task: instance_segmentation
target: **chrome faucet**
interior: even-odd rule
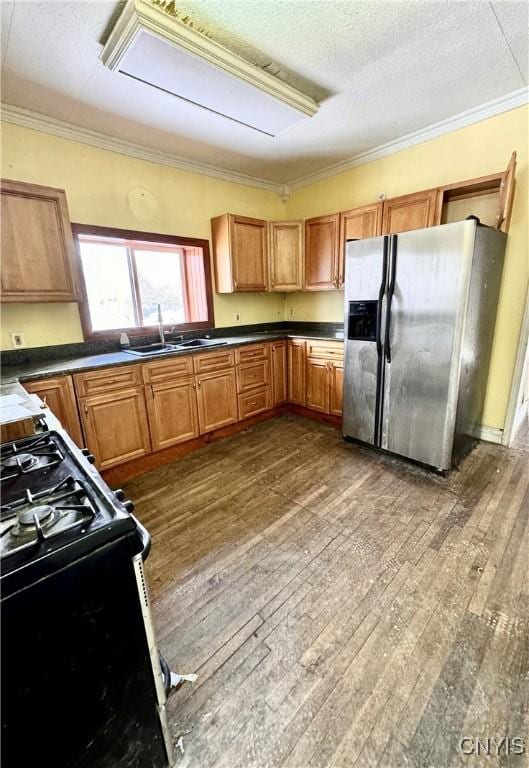
[[[162,315],[161,306],[160,304],[157,305],[158,309],[158,326],[160,342],[163,346],[165,344],[165,340],[163,324],[163,319]]]

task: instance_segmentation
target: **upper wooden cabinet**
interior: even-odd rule
[[[382,234],[393,234],[433,226],[440,223],[440,220],[436,205],[437,201],[437,188],[389,199],[384,201],[382,215]]]
[[[13,181],[1,180],[1,209],[2,221],[1,236],[2,254],[1,299],[5,302],[70,302],[78,300],[77,273],[71,229],[65,194],[63,190]]]
[[[383,203],[381,202],[348,210],[340,213],[340,255],[338,275],[338,281],[339,287],[342,287],[344,282],[344,264],[346,241],[362,239],[373,237],[380,235],[382,230],[382,213]]]
[[[471,215],[477,216],[483,224],[500,229],[506,233],[509,228],[513,199],[515,182],[516,152],[513,152],[507,167],[503,172],[480,177],[444,186],[438,189],[437,210],[437,216],[442,224],[462,220]]]
[[[501,177],[499,196],[499,200],[498,213],[496,217],[496,227],[502,231],[507,232],[509,227],[512,209],[514,194],[515,180],[516,160],[517,154],[513,151],[508,165]]]
[[[340,258],[340,213],[310,219],[305,221],[305,280],[304,287],[308,290],[322,290],[337,289],[339,282]]]
[[[270,291],[283,292],[301,290],[303,286],[303,237],[304,225],[303,221],[278,221],[269,223],[269,251],[270,273]]]
[[[63,427],[78,446],[83,447],[83,441],[75,393],[71,376],[57,376],[24,383],[23,386],[29,394],[37,394],[61,423]]]
[[[364,206],[341,212],[340,217],[340,238],[342,245],[348,240],[355,240],[373,237],[381,234],[382,226],[382,213],[383,203],[382,202]]]
[[[268,291],[267,221],[230,214],[225,214],[211,220],[214,266],[216,289],[217,293],[248,292]]]

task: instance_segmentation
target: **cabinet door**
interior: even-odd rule
[[[290,340],[288,343],[288,401],[300,405],[305,405],[305,342],[302,340]]]
[[[1,234],[2,256],[1,297],[4,302],[70,302],[78,300],[74,249],[65,193],[61,190],[6,180],[2,181],[1,200],[2,229]]]
[[[106,394],[94,395],[83,398],[80,403],[80,409],[87,446],[96,459],[98,468],[102,470],[142,456],[150,452],[150,442],[143,386]]]
[[[502,176],[500,184],[499,203],[499,210],[496,219],[496,228],[500,229],[504,232],[508,232],[512,208],[515,182],[516,158],[516,152],[513,152],[508,166]]]
[[[75,394],[71,376],[64,376],[44,379],[32,382],[23,383],[24,388],[31,394],[36,394],[42,399],[70,436],[80,448],[84,445]]]
[[[237,402],[235,370],[231,370],[213,372],[196,376],[198,403],[198,410],[200,435],[233,423],[237,422]]]
[[[329,410],[330,414],[340,416],[342,415],[343,407],[343,364],[335,362],[329,363],[329,374],[330,378],[329,385]]]
[[[338,277],[339,279],[339,286],[342,287],[344,282],[344,268],[345,246],[347,240],[355,240],[368,238],[377,236],[381,234],[382,222],[382,203],[376,203],[374,204],[360,207],[346,211],[340,213],[340,253]]]
[[[305,222],[305,290],[321,290],[336,289],[338,285],[339,257],[339,214],[310,219]]]
[[[232,216],[230,222],[230,237],[234,291],[268,291],[267,225],[266,221],[238,216]]]
[[[196,390],[196,385],[193,378],[187,378],[148,385],[146,389],[146,400],[153,451],[159,450],[199,436]]]
[[[285,341],[280,341],[271,343],[272,357],[272,402],[274,406],[287,401],[287,359],[286,348],[287,346]]]
[[[439,211],[436,205],[437,197],[437,190],[433,189],[402,196],[383,201],[382,234],[391,234],[433,226],[440,223]]]
[[[283,292],[301,290],[303,285],[303,221],[287,221],[285,222],[269,222],[270,291]]]
[[[306,371],[306,407],[329,414],[329,365],[328,361],[312,358],[307,358]]]

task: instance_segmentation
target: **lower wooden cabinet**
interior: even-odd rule
[[[341,416],[343,412],[343,386],[344,374],[343,363],[333,361],[329,363],[330,371],[329,405],[329,413],[332,415]]]
[[[95,457],[99,469],[104,470],[189,440],[264,412],[286,401],[328,414],[342,415],[343,344],[335,341],[292,339],[248,345],[237,349],[237,355],[231,350],[150,362],[143,365],[99,369],[71,376],[52,377],[24,384],[26,391],[40,395],[79,446],[85,445]]]
[[[240,394],[258,388],[268,386],[270,382],[270,363],[268,359],[249,363],[245,363],[237,366],[237,392]]]
[[[80,409],[87,447],[95,457],[99,469],[106,469],[142,456],[151,452],[151,447],[143,386],[101,394],[88,396],[80,400]]]
[[[80,447],[84,446],[76,398],[71,376],[58,376],[25,383],[23,385],[28,393],[38,395],[50,409],[76,444]]]
[[[306,407],[323,413],[342,416],[343,390],[343,362],[334,360],[330,361],[317,358],[307,358],[306,365]]]
[[[294,339],[288,341],[288,402],[305,406],[305,341]]]
[[[238,418],[235,369],[228,369],[197,375],[195,379],[197,388],[198,412],[200,435],[237,422]]]
[[[272,407],[271,398],[271,391],[269,386],[255,391],[238,395],[239,416],[239,420],[245,419],[270,409]]]
[[[329,362],[322,359],[308,358],[306,364],[306,407],[315,410],[326,413],[329,413]]]
[[[153,452],[198,437],[199,433],[196,388],[194,378],[191,377],[148,385],[145,392]]]
[[[272,374],[272,402],[273,406],[286,402],[287,398],[287,345],[286,341],[271,342]]]

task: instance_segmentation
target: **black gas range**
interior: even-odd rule
[[[1,489],[0,524],[0,557],[2,564],[2,589],[9,591],[11,583],[21,585],[45,574],[55,563],[64,561],[63,547],[68,547],[67,557],[71,559],[95,547],[130,532],[134,533],[137,539],[137,547],[144,547],[149,535],[131,515],[133,504],[125,500],[122,490],[112,493],[93,466],[93,458],[88,451],[79,451],[71,442],[67,436],[56,431],[46,431],[35,436],[2,445],[0,464]]]
[[[172,751],[165,713],[165,693],[143,571],[143,562],[150,548],[150,535],[131,514],[133,507],[121,491],[111,492],[95,468],[90,453],[78,449],[65,432],[47,431],[1,446],[0,573],[2,624],[2,767],[41,764],[64,768],[115,767],[162,768],[172,763]]]

